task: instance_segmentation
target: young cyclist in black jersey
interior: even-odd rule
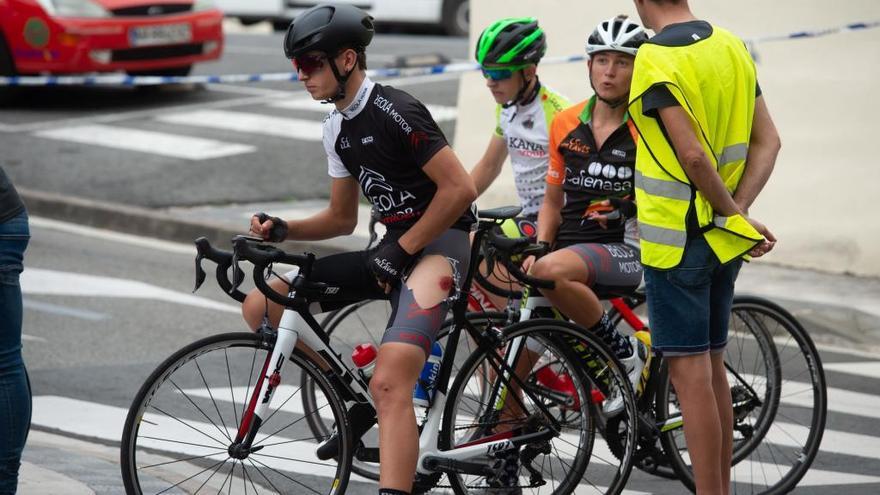
[[[624,337],[615,330],[597,296],[597,292],[627,292],[640,285],[642,274],[635,231],[634,174],[636,135],[626,111],[634,58],[638,48],[647,38],[642,27],[623,16],[601,22],[589,37],[586,46],[590,84],[596,93],[593,97],[559,113],[552,123],[550,134],[550,162],[544,199],[538,218],[538,241],[545,244],[549,253],[536,261],[531,257],[523,263],[536,277],[555,280],[555,289],[541,291],[554,305],[575,322],[601,336],[630,370],[630,379],[635,383],[643,367],[646,351],[636,352],[637,340]],[[613,398],[605,403],[605,413],[614,414],[622,405],[621,398]]]
[[[251,232],[269,241],[325,239],[352,233],[357,221],[358,188],[371,201],[388,233],[375,249],[323,257],[315,262],[311,278],[338,288],[322,302],[320,310],[328,310],[365,299],[390,298],[393,309],[369,386],[378,411],[380,454],[380,494],[408,494],[412,488],[419,448],[417,427],[412,402],[412,392],[446,312],[446,301],[454,292],[467,267],[469,254],[468,232],[475,219],[469,208],[476,196],[474,185],[424,105],[405,92],[372,82],[366,75],[365,49],[373,35],[372,18],[356,7],[345,5],[320,5],[304,12],[291,23],[283,43],[286,56],[292,60],[304,87],[314,99],[334,104],[335,109],[324,122],[324,143],[332,183],[328,208],[308,218],[289,222],[259,213],[251,220]],[[261,325],[267,302],[256,290],[247,297],[242,312],[253,329]],[[357,438],[375,424],[374,410],[351,412]],[[335,436],[318,447],[317,457],[328,460],[338,452]],[[269,323],[277,325],[283,309],[268,302]],[[272,286],[281,293],[289,290],[286,280],[273,280]]]

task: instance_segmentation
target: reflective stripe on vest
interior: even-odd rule
[[[629,113],[640,135],[636,160],[636,199],[639,205],[639,231],[643,244],[641,252],[643,265],[661,269],[675,268],[681,261],[688,236],[686,220],[689,214],[694,215],[703,235],[719,259],[725,263],[741,257],[762,239],[743,216],[717,217],[708,201],[694,188],[681,165],[657,118],[644,115],[642,98],[653,86],[664,85],[692,120],[697,137],[706,155],[713,160],[720,177],[731,194],[735,192],[745,168],[754,109],[754,90],[756,83],[754,65],[741,40],[724,30],[713,26],[713,35],[685,47],[668,47],[646,42],[640,49],[634,67]]]

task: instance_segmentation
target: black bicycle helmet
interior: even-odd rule
[[[362,10],[351,5],[343,4],[334,5],[322,4],[311,8],[303,12],[291,22],[284,39],[284,54],[290,59],[311,51],[317,51],[329,54],[334,54],[341,48],[349,46],[361,51],[370,44],[374,33],[373,18]]]

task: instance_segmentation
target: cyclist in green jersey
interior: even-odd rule
[[[486,84],[497,104],[495,129],[482,157],[470,172],[479,195],[486,191],[501,172],[505,160],[509,155],[520,204],[523,209],[521,217],[507,222],[503,227],[506,234],[512,237],[533,237],[537,234],[536,221],[544,195],[549,156],[548,141],[550,124],[557,113],[571,104],[567,99],[540,82],[536,68],[546,50],[545,34],[534,17],[500,19],[494,22],[483,31],[477,44],[475,56],[482,69]],[[484,309],[503,308],[505,302],[503,298],[482,289],[475,284],[473,291],[474,299],[480,302]],[[503,272],[490,279],[500,286],[507,286],[509,279]]]

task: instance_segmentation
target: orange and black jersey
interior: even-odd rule
[[[563,187],[565,201],[561,213],[562,221],[556,236],[557,248],[577,243],[603,243],[624,242],[625,226],[621,221],[610,221],[605,230],[597,222],[586,217],[588,207],[593,203],[600,202],[611,197],[625,197],[633,195],[636,145],[637,133],[627,113],[621,125],[606,139],[600,150],[596,145],[591,125],[592,110],[596,101],[594,97],[566,109],[556,115],[552,123],[549,138],[550,157],[547,183]]]

